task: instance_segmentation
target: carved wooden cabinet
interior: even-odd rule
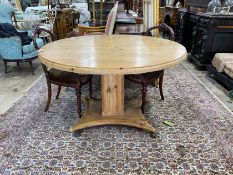
[[[53,32],[57,35],[58,39],[62,39],[65,38],[66,35],[73,30],[74,24],[73,15],[72,11],[74,11],[70,8],[65,8],[63,9],[58,11],[55,21],[54,28],[53,27]]]
[[[200,13],[190,12],[184,10],[180,10],[178,14],[178,19],[175,27],[176,37],[176,41],[184,45],[190,53],[189,60],[195,64],[199,68],[204,68],[210,63],[213,58],[215,53],[222,52],[233,52],[233,43],[232,45],[233,37],[233,15],[219,15],[221,14],[216,15],[204,13]]]

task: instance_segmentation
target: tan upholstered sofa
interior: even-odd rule
[[[213,64],[209,66],[208,65],[207,70],[209,75],[214,78],[221,83],[231,90],[233,90],[233,53],[216,53],[211,63]]]

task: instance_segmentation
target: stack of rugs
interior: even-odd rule
[[[233,53],[217,53],[213,59],[212,62],[213,67],[215,67],[217,71],[218,72],[222,73],[223,72],[227,75],[233,79]]]

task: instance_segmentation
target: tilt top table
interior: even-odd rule
[[[89,36],[76,37],[60,40],[46,45],[41,48],[39,53],[39,57],[42,62],[49,67],[65,71],[83,74],[92,74],[101,75],[101,87],[102,99],[98,100],[88,99],[86,103],[86,109],[82,117],[74,126],[70,128],[70,131],[74,131],[89,127],[103,125],[125,125],[140,128],[153,133],[156,129],[150,125],[145,119],[141,111],[140,106],[141,100],[124,100],[124,75],[129,74],[137,74],[167,69],[178,64],[187,57],[186,49],[181,45],[173,41],[159,38],[143,36],[123,35],[93,35]]]

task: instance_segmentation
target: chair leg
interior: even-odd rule
[[[6,75],[7,72],[7,63],[4,59],[3,61],[4,65],[4,71]]]
[[[89,81],[89,94],[90,98],[93,98],[92,93],[93,92],[92,89],[92,76]]]
[[[157,88],[159,83],[159,79],[156,79],[152,84],[152,86]]]
[[[62,86],[60,85],[58,85],[58,89],[56,97],[56,99],[58,99],[61,91]]]
[[[77,109],[78,107],[77,111],[80,118],[81,118],[81,86],[79,85],[76,89],[77,103]]]
[[[141,109],[143,114],[144,112],[144,108],[146,99],[147,87],[147,83],[146,82],[142,82],[142,100]]]
[[[160,78],[159,79],[159,88],[161,99],[164,100],[163,89],[162,90],[163,82],[164,70],[161,74]]]
[[[48,88],[48,95],[47,104],[45,110],[45,112],[47,112],[51,101],[51,94],[52,96],[51,87],[51,83],[49,82],[47,82]]]
[[[29,63],[33,76],[34,74],[34,73],[32,65],[32,61],[29,61]]]
[[[19,66],[19,62],[17,62],[17,66]]]

